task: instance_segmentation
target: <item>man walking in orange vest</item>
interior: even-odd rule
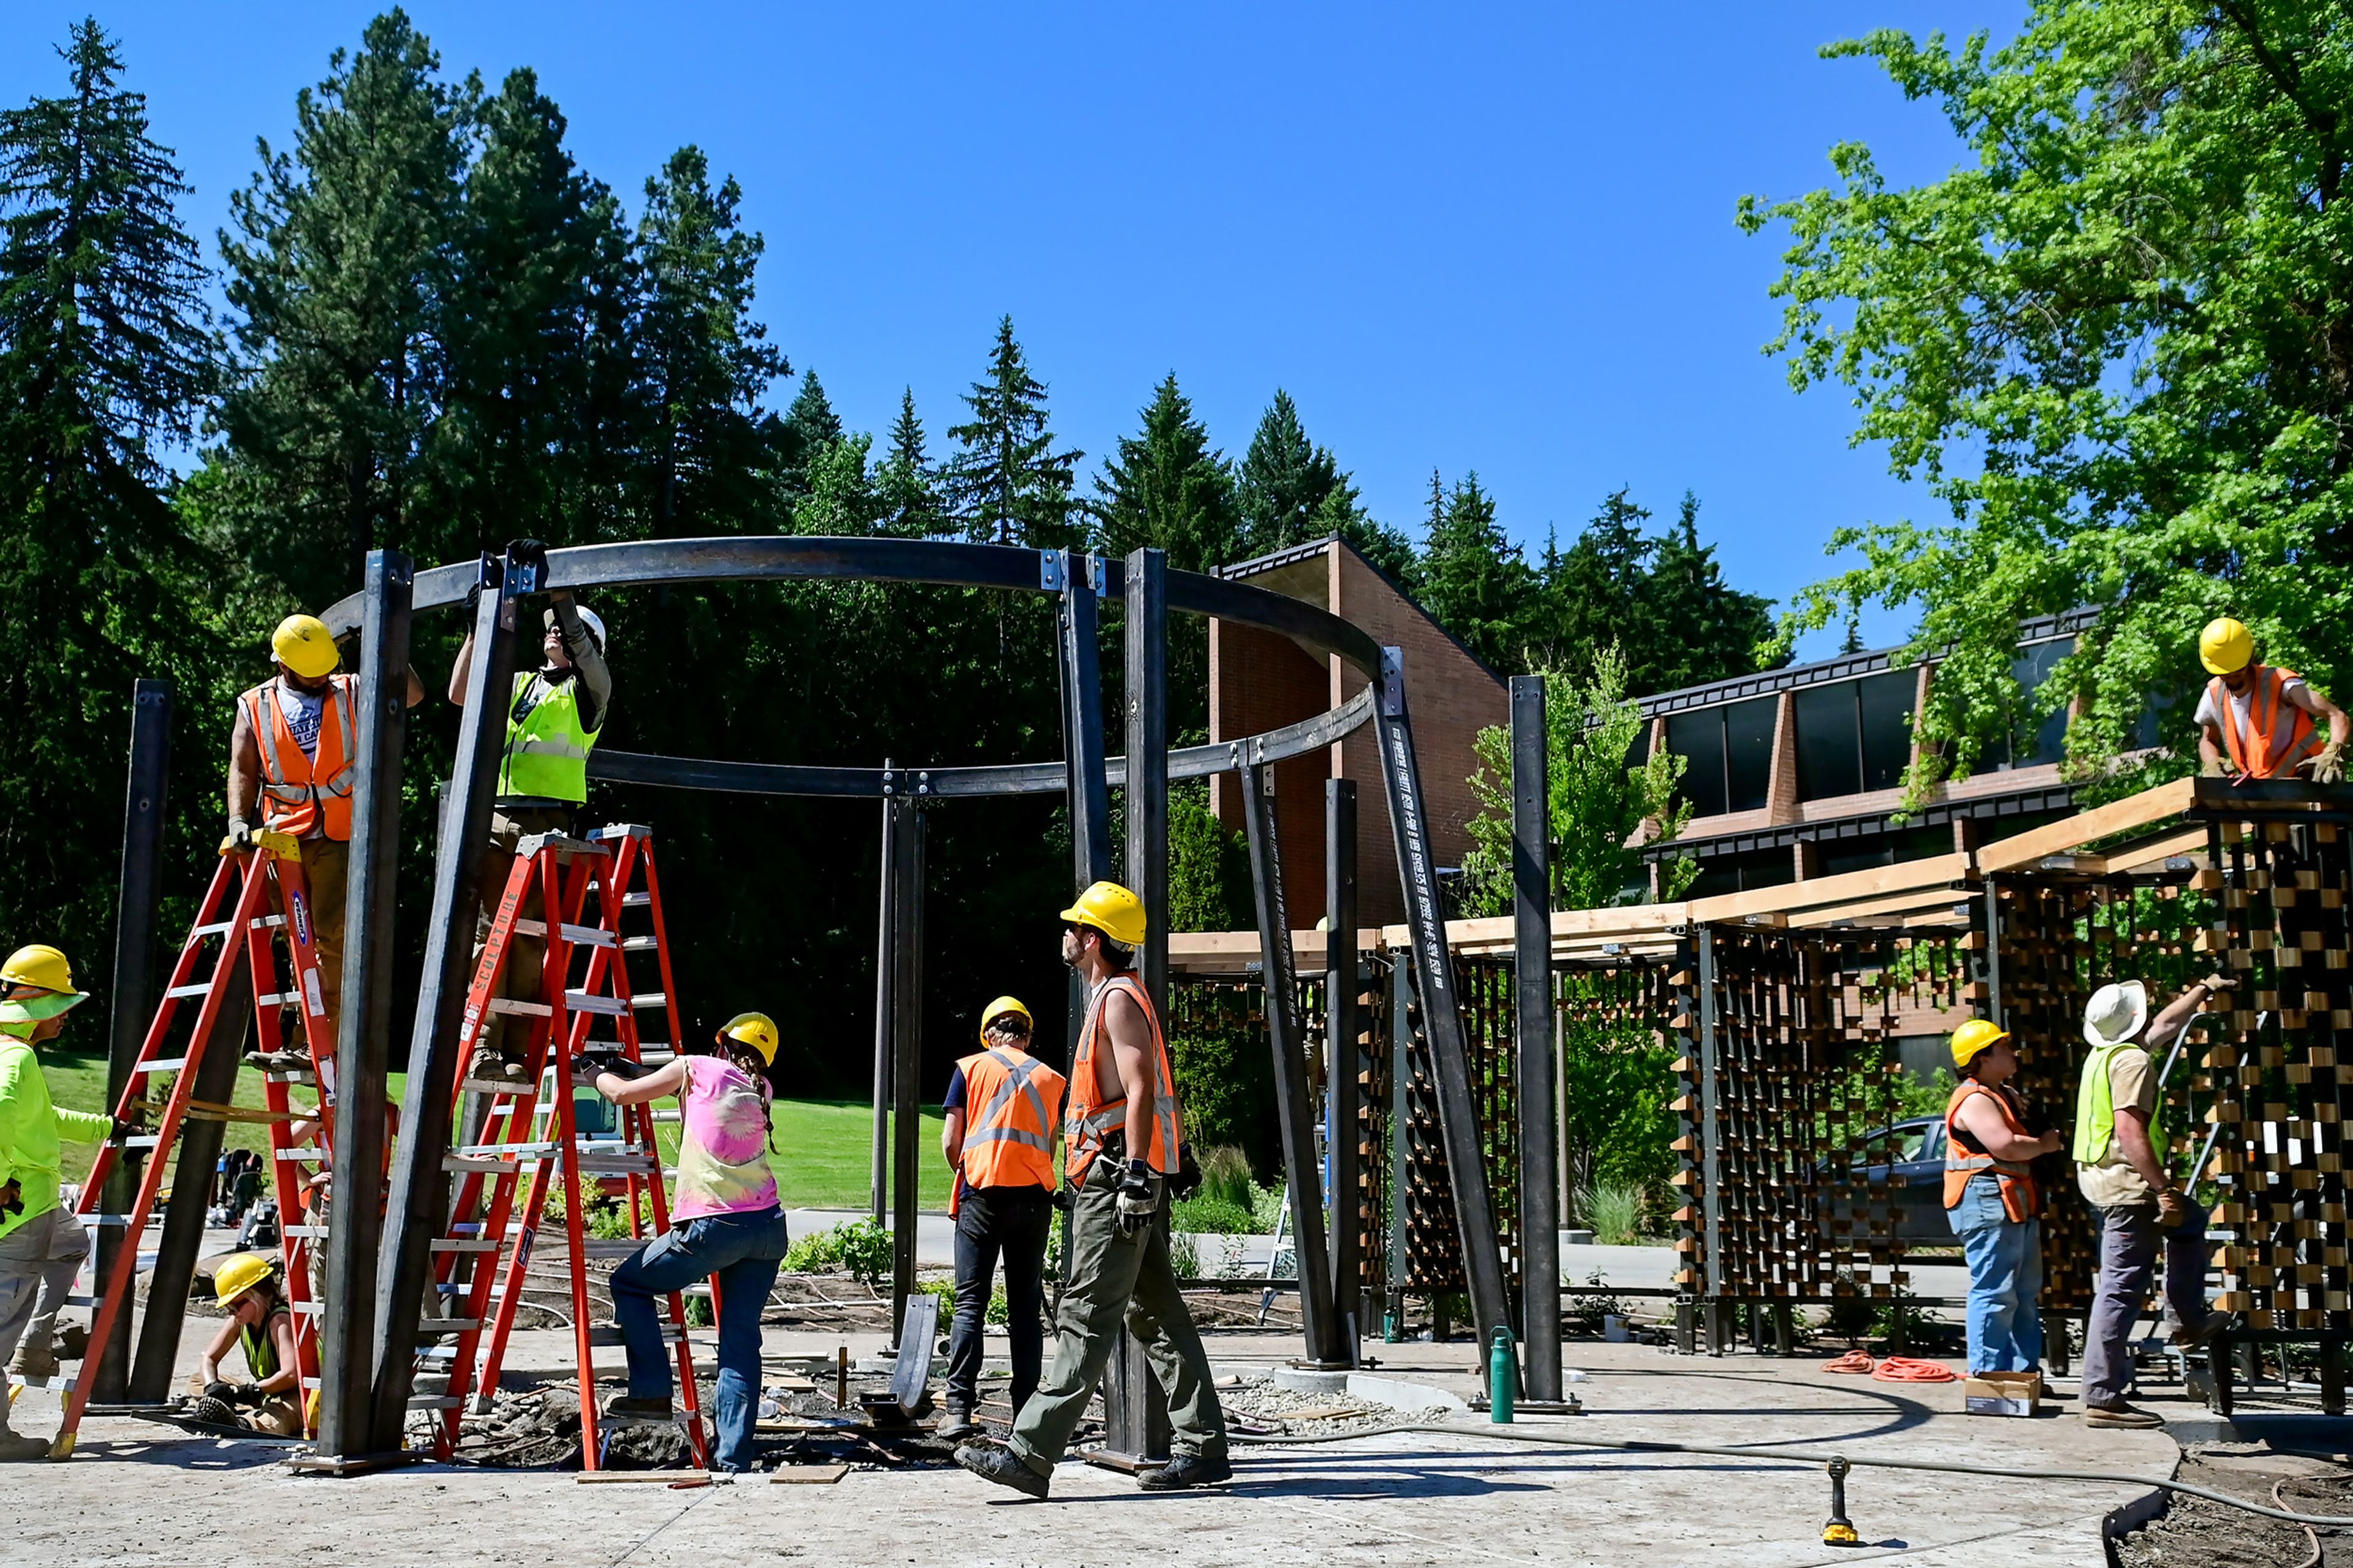
[[[955,1309],[950,1337],[945,1413],[938,1436],[951,1440],[974,1433],[986,1321],[997,1258],[1004,1261],[1011,1375],[1010,1402],[1016,1418],[1038,1385],[1042,1360],[1043,1274],[1056,1177],[1051,1142],[1066,1082],[1061,1075],[1026,1054],[1033,1018],[1018,999],[1001,995],[984,1008],[980,1036],[984,1050],[959,1059],[944,1103],[944,1154],[956,1174],[950,1206],[955,1220]]]
[[[2250,779],[2292,778],[2308,765],[2313,783],[2337,784],[2344,778],[2342,754],[2348,738],[2348,715],[2290,669],[2256,663],[2252,632],[2235,618],[2211,621],[2200,637],[2200,660],[2211,676],[2196,711],[2204,773],[2216,776],[2232,773]],[[2321,721],[2328,727],[2325,742],[2317,728]]]
[[[332,1020],[339,994],[356,734],[356,675],[337,673],[341,657],[328,627],[314,616],[287,616],[271,637],[276,675],[240,695],[230,740],[227,795],[227,849],[250,850],[257,828],[284,834],[301,841],[301,866],[311,906],[315,949],[327,1015]],[[424,689],[413,669],[407,672],[406,705],[415,707]]]
[[[1174,1455],[1167,1465],[1143,1474],[1143,1489],[1167,1491],[1229,1479],[1226,1431],[1205,1352],[1182,1298],[1158,1218],[1180,1156],[1181,1121],[1164,1037],[1149,995],[1131,968],[1133,952],[1145,935],[1145,912],[1135,893],[1113,882],[1098,881],[1063,911],[1062,956],[1088,984],[1089,1000],[1069,1081],[1065,1171],[1072,1197],[1068,1233],[1070,1279],[1058,1316],[1052,1371],[1021,1411],[1007,1442],[976,1441],[955,1450],[956,1463],[985,1479],[1040,1500],[1101,1377],[1123,1323],[1140,1344],[1167,1402]]]

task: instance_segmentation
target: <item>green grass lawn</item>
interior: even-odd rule
[[[871,1105],[861,1100],[776,1100],[772,1160],[785,1207],[864,1208],[870,1198]],[[43,1050],[39,1058],[55,1102],[69,1109],[104,1112],[107,1071],[104,1052],[98,1050]],[[947,1205],[949,1173],[938,1152],[944,1119],[934,1111],[922,1114],[918,1152],[920,1207],[944,1211]],[[267,1148],[267,1128],[254,1123],[229,1123],[227,1135],[228,1147]],[[232,1104],[261,1110],[263,1086],[258,1072],[241,1071]],[[86,1173],[95,1156],[96,1145],[68,1145],[63,1173],[70,1182]],[[389,1093],[396,1102],[405,1092],[405,1073],[390,1075]],[[665,1141],[674,1153],[675,1127],[664,1128]],[[308,1090],[297,1090],[297,1104],[310,1103]]]

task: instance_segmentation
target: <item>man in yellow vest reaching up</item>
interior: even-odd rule
[[[1147,1490],[1180,1489],[1229,1479],[1226,1430],[1201,1342],[1183,1300],[1158,1219],[1180,1160],[1181,1119],[1162,1030],[1146,990],[1132,971],[1132,952],[1145,939],[1146,912],[1134,892],[1114,883],[1099,880],[1063,910],[1062,955],[1087,984],[1088,1004],[1069,1079],[1065,1166],[1071,1204],[1068,1232],[1070,1279],[1056,1323],[1056,1351],[1050,1373],[1020,1412],[1008,1442],[976,1441],[955,1450],[956,1463],[984,1479],[1041,1500],[1101,1377],[1123,1322],[1140,1345],[1166,1397],[1174,1452],[1167,1466],[1145,1472],[1140,1484]]]
[[[2164,1297],[2173,1342],[2186,1347],[2203,1342],[2216,1321],[2204,1299],[2206,1214],[2181,1192],[2165,1165],[2168,1146],[2154,1047],[2170,1045],[2211,996],[2229,986],[2218,974],[2190,987],[2151,1021],[2145,989],[2138,981],[2103,985],[2086,1006],[2084,1033],[2091,1047],[2080,1082],[2072,1151],[2082,1194],[2094,1210],[2099,1233],[2096,1278],[2083,1362],[2082,1394],[2085,1424],[2102,1427],[2156,1427],[2163,1418],[2125,1402],[2134,1373],[2129,1338],[2147,1299],[2157,1254],[2165,1252]]]
[[[320,980],[329,1020],[334,1018],[340,985],[356,739],[356,675],[338,673],[341,656],[328,626],[314,616],[287,616],[271,636],[275,676],[240,694],[233,725],[227,770],[226,851],[251,849],[256,830],[266,829],[299,839],[304,882],[310,897]],[[412,668],[407,673],[406,705],[420,702],[424,689]],[[265,1067],[284,1065],[269,1058],[267,1040],[256,1059]]]
[[[545,833],[576,834],[575,817],[586,800],[586,761],[608,716],[613,683],[605,658],[606,627],[596,613],[577,605],[569,591],[553,590],[543,621],[543,664],[535,670],[517,672],[512,691],[490,838],[482,862],[475,957],[480,960],[521,838]],[[504,1015],[492,1017],[466,1076],[470,1079],[512,1084],[530,1076],[519,1054],[528,1031]],[[512,942],[499,994],[516,1000],[537,1000],[542,985],[543,940],[517,936]],[[474,649],[470,633],[453,668],[448,696],[462,708]],[[545,546],[526,539],[509,546],[511,557],[544,559]],[[534,887],[519,910],[523,919],[540,919],[540,896]]]
[[[2235,618],[2211,621],[2200,637],[2200,660],[2211,677],[2195,712],[2203,772],[2214,777],[2232,774],[2250,779],[2294,778],[2303,769],[2316,784],[2333,784],[2344,779],[2342,754],[2348,740],[2348,715],[2293,670],[2256,662],[2252,632]]]

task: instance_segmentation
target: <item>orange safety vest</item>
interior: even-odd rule
[[[2247,734],[2240,731],[2230,690],[2219,676],[2210,681],[2208,690],[2211,706],[2216,710],[2229,757],[2241,773],[2258,779],[2292,775],[2294,769],[2317,749],[2318,737],[2310,713],[2282,698],[2287,680],[2300,679],[2294,670],[2257,664],[2250,668],[2253,684],[2248,699]]]
[[[963,1185],[977,1188],[1055,1185],[1051,1142],[1057,1110],[1066,1085],[1062,1076],[1024,1052],[995,1047],[958,1060],[965,1079],[966,1124],[960,1158]]]
[[[1946,1113],[1947,1148],[1943,1204],[1947,1211],[1959,1205],[1970,1179],[1988,1171],[1996,1173],[2006,1215],[2013,1222],[2028,1221],[2043,1211],[2039,1187],[2028,1164],[1966,1152],[1958,1142],[1959,1125],[1957,1113],[1974,1094],[1989,1097],[1999,1108],[2008,1131],[2021,1136],[2028,1135],[2009,1095],[1967,1078],[1954,1090]]]
[[[1115,988],[1133,995],[1151,1028],[1156,1079],[1155,1111],[1150,1126],[1150,1146],[1146,1151],[1127,1150],[1128,1158],[1145,1158],[1152,1169],[1165,1176],[1176,1173],[1180,1137],[1179,1116],[1165,1040],[1147,993],[1134,974],[1120,973],[1105,981],[1089,1000],[1069,1082],[1069,1107],[1065,1123],[1066,1140],[1065,1173],[1072,1186],[1080,1184],[1103,1144],[1106,1134],[1125,1125],[1127,1096],[1103,1100],[1094,1062],[1095,1049],[1105,1037],[1103,1008]]]
[[[250,689],[240,696],[260,758],[263,782],[261,799],[266,827],[299,838],[320,833],[331,840],[348,841],[351,837],[351,793],[356,778],[349,761],[354,730],[355,675],[336,675],[324,696],[313,756],[305,756],[288,722],[275,679]]]

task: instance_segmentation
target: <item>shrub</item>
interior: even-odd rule
[[[1275,1158],[1278,1132],[1272,1109],[1275,1100],[1271,1058],[1262,1024],[1252,1024],[1236,1009],[1233,1016],[1179,1023],[1169,1034],[1171,1066],[1184,1113],[1186,1137],[1198,1153],[1220,1146],[1238,1149],[1248,1163],[1270,1169]]]
[[[1199,1278],[1199,1264],[1198,1246],[1191,1235],[1177,1234],[1172,1237],[1170,1243],[1170,1257],[1172,1270],[1180,1280],[1188,1280]]]
[[[1612,1183],[1599,1185],[1580,1194],[1576,1207],[1599,1245],[1630,1245],[1640,1239],[1641,1190],[1634,1184]]]
[[[890,1232],[869,1217],[836,1228],[840,1265],[858,1281],[873,1288],[891,1273],[893,1261]]]
[[[836,1232],[828,1229],[806,1236],[791,1244],[783,1263],[784,1271],[791,1273],[809,1273],[830,1270],[840,1264],[840,1249]]]
[[[1172,1211],[1172,1227],[1178,1232],[1215,1234],[1250,1234],[1258,1228],[1252,1211],[1224,1197],[1212,1196],[1205,1192],[1174,1205]]]
[[[1219,1200],[1248,1212],[1253,1205],[1253,1181],[1250,1164],[1243,1151],[1229,1144],[1198,1150],[1196,1157],[1203,1177],[1196,1198]]]

